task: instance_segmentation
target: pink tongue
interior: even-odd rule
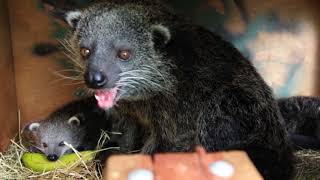
[[[113,107],[115,98],[116,96],[116,90],[114,89],[110,89],[112,90],[104,91],[97,91],[95,95],[96,100],[98,101],[98,105],[101,109],[105,109],[106,110],[112,107]]]

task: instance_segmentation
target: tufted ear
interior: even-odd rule
[[[72,125],[73,126],[80,126],[81,122],[79,118],[77,116],[73,116],[68,120],[68,124]]]
[[[81,13],[82,14],[80,10],[77,10],[77,7],[69,7],[67,2],[65,2],[67,6],[68,7],[63,6],[59,4],[59,0],[58,2],[51,0],[42,0],[42,1],[47,7],[47,11],[49,11],[49,14],[58,19],[64,21],[69,24],[72,28],[75,28],[81,17]]]
[[[54,17],[64,21],[72,28],[75,28],[77,25],[81,17],[81,13],[82,14],[79,10],[75,10],[67,11],[68,10],[55,9],[50,12],[53,17],[54,15]]]
[[[28,125],[27,124],[27,128],[29,131],[33,131],[33,132],[38,130],[40,126],[40,123],[32,123]]]
[[[65,12],[65,16],[64,17],[66,22],[73,28],[75,28],[77,25],[81,17],[81,12],[77,10],[75,11],[71,11]]]
[[[168,43],[171,39],[171,33],[168,27],[161,25],[153,25],[151,28],[154,44],[158,46],[162,47],[168,44]]]

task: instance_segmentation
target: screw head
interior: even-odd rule
[[[229,178],[233,176],[235,172],[235,170],[234,166],[230,163],[222,160],[223,161],[218,161],[214,162],[209,165],[209,170],[213,175],[218,176],[224,178]]]
[[[152,171],[145,169],[138,169],[131,171],[128,175],[128,180],[152,180],[154,179],[154,175]]]

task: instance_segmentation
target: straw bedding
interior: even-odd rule
[[[73,166],[63,169],[59,169],[54,171],[43,173],[36,173],[24,167],[21,161],[21,156],[27,151],[20,142],[13,141],[7,152],[3,153],[0,153],[0,177],[7,179],[102,179],[102,174],[99,167],[100,166],[99,162],[95,161],[84,164],[80,159]],[[313,179],[315,180],[320,179],[320,151],[303,150],[296,152],[297,164],[297,174],[295,179],[300,180],[309,179],[307,180]]]

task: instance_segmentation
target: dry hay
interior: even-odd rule
[[[3,153],[0,153],[0,177],[7,179],[101,179],[102,174],[99,171],[97,167],[99,166],[98,162],[94,161],[87,163],[83,164],[81,160],[75,162],[73,166],[63,169],[58,169],[53,171],[41,173],[34,172],[27,168],[22,164],[21,159],[22,155],[27,151],[24,147],[17,143],[13,141],[7,152]]]
[[[91,179],[102,179],[101,166],[98,161],[93,161],[86,163],[80,159],[73,165],[67,168],[54,170],[49,172],[41,173],[34,172],[24,166],[21,161],[22,156],[27,150],[22,144],[21,140],[13,141],[6,153],[0,153],[0,177],[3,179]],[[316,180],[320,179],[320,151],[303,150],[296,152],[297,164],[297,174],[295,179],[300,180]],[[109,140],[109,132],[103,132],[100,138],[96,149],[100,149],[95,152],[98,152],[113,149],[120,149],[117,147],[113,147],[106,149],[102,149],[104,143]],[[19,134],[19,139],[21,139]]]
[[[53,171],[42,173],[38,173],[34,172],[27,168],[22,164],[21,159],[22,155],[27,151],[20,143],[13,141],[7,152],[3,153],[0,153],[0,176],[4,179],[91,179],[102,179],[102,174],[99,167],[99,163],[96,161],[89,162],[85,164],[82,163],[80,159],[73,166],[63,169],[58,169]],[[320,151],[303,150],[296,153],[297,161],[297,177],[294,179],[301,180],[310,180],[314,179],[315,180],[320,179]]]
[[[21,159],[23,155],[27,150],[23,145],[22,140],[17,141],[11,140],[12,143],[8,149],[5,153],[0,153],[0,177],[3,179],[86,179],[90,180],[102,179],[101,164],[96,160],[91,161],[85,163],[81,158],[71,166],[63,169],[57,169],[52,171],[46,172],[41,173],[35,172],[27,168],[22,164]],[[104,149],[101,149],[102,145],[110,138],[107,132],[103,132],[100,138],[96,149],[100,149],[95,151],[97,153],[102,151],[106,151],[114,149],[120,149],[117,147],[112,147]],[[74,148],[73,150],[78,153]]]

